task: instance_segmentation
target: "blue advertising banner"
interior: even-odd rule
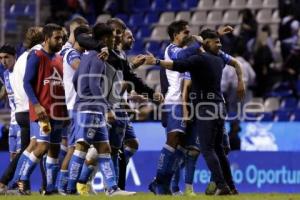
[[[235,183],[240,192],[251,193],[275,192],[290,193],[295,193],[300,191],[300,161],[299,163],[300,152],[231,152],[229,157],[231,162],[231,167]],[[129,190],[141,192],[147,192],[148,185],[153,179],[155,175],[157,163],[159,156],[159,151],[143,151],[137,153],[128,165],[127,178],[127,189]],[[202,157],[200,156],[194,177],[194,187],[197,192],[203,192],[210,179],[210,173],[207,168]],[[41,183],[41,178],[39,168],[38,166],[31,177],[32,191],[38,191]],[[101,173],[98,172],[93,182],[94,188],[98,191],[103,190],[103,179]],[[0,153],[1,163],[0,173],[2,174],[9,161],[8,153]],[[181,187],[183,190],[184,175],[183,171],[181,181]]]

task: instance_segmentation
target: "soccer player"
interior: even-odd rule
[[[182,90],[183,78],[184,74],[166,69],[166,74],[168,86],[166,96],[165,94],[164,111],[166,111],[166,125],[167,141],[161,152],[160,158],[155,180],[149,185],[149,189],[157,195],[170,194],[170,184],[172,177],[177,169],[179,162],[183,159],[185,151],[180,143],[182,140],[186,130],[186,126],[183,120]],[[200,44],[196,42],[184,49],[183,47],[186,46],[190,39],[188,23],[182,20],[180,21],[175,21],[168,26],[168,32],[171,42],[167,47],[165,51],[165,60],[171,60],[183,57],[187,57],[190,55],[197,54],[200,48]],[[173,193],[179,192],[179,188],[175,188],[175,185]]]
[[[55,24],[48,24],[43,27],[44,45],[41,50],[32,51],[28,58],[24,78],[24,89],[30,101],[29,110],[31,123],[30,128],[35,134],[37,140],[37,144],[34,150],[26,160],[26,163],[22,171],[18,187],[20,194],[27,195],[28,183],[30,176],[39,160],[47,153],[46,164],[47,183],[46,194],[51,194],[54,190],[57,174],[59,170],[58,156],[60,147],[61,137],[61,132],[63,125],[63,121],[66,117],[66,109],[64,103],[64,93],[62,75],[62,60],[60,56],[56,54],[62,48],[62,39],[63,35],[61,27]]]
[[[66,104],[71,122],[68,129],[68,152],[64,159],[62,163],[60,172],[58,177],[58,191],[65,194],[68,181],[68,166],[75,147],[74,134],[73,130],[75,125],[74,123],[73,108],[75,103],[76,95],[76,91],[74,90],[73,81],[72,81],[74,74],[78,67],[80,63],[81,56],[85,49],[80,46],[77,41],[77,36],[83,33],[89,33],[91,32],[89,28],[85,26],[79,26],[75,29],[73,34],[75,38],[75,43],[74,41],[73,47],[68,48],[65,52],[63,58],[63,81],[64,83]]]
[[[107,80],[105,80],[104,72],[106,67],[103,61],[97,57],[98,52],[94,51],[89,51],[82,56],[78,69],[75,74],[73,80],[74,87],[77,93],[76,101],[74,107],[76,114],[75,138],[76,144],[75,150],[70,162],[69,169],[69,180],[74,181],[75,184],[68,184],[67,191],[70,194],[76,193],[76,182],[78,180],[82,166],[83,166],[87,151],[92,143],[98,152],[98,162],[100,170],[103,175],[105,183],[107,187],[107,194],[111,196],[120,195],[126,195],[126,196],[134,194],[130,192],[120,190],[117,185],[114,170],[114,166],[112,162],[110,153],[111,153],[108,136],[108,132],[106,127],[105,114],[107,118],[107,123],[112,123],[115,117],[114,113],[111,109],[106,99],[107,93],[112,88],[108,88]],[[99,22],[93,29],[93,37],[100,43],[112,48],[114,37],[112,28],[105,24]]]
[[[164,68],[181,72],[190,71],[192,82],[192,90],[196,95],[193,101],[194,111],[198,113],[194,119],[194,125],[199,133],[200,149],[217,185],[216,195],[223,195],[230,194],[235,188],[232,178],[229,162],[226,156],[222,145],[223,141],[224,119],[226,113],[220,86],[222,71],[226,63],[219,54],[221,46],[219,36],[215,31],[209,30],[204,30],[201,34],[204,41],[203,46],[206,52],[195,55],[183,60],[173,61],[161,60],[157,59],[151,55],[147,56],[146,60],[146,64],[158,64]],[[231,59],[229,62],[236,70],[238,78],[238,85],[237,90],[239,98],[242,98],[245,90],[242,78],[242,73],[240,65],[235,59]]]
[[[4,83],[6,90],[6,95],[8,96],[9,104],[11,111],[11,116],[9,130],[9,143],[10,161],[11,161],[16,157],[17,153],[21,150],[20,137],[20,128],[16,121],[15,114],[16,108],[15,103],[14,92],[11,85],[14,67],[16,60],[16,52],[14,47],[9,45],[3,45],[0,49],[0,61],[6,70],[4,72]]]

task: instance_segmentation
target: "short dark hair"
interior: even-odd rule
[[[15,56],[16,55],[16,51],[15,47],[9,44],[4,44],[0,49],[0,53],[5,53]]]
[[[111,36],[113,35],[113,31],[112,27],[105,23],[97,23],[93,28],[93,35],[94,39],[98,40],[102,40],[101,39],[106,36]]]
[[[78,37],[78,36],[83,33],[88,33],[86,34],[92,33],[91,29],[89,27],[82,25],[84,26],[81,26],[77,27],[74,31],[74,35],[76,42]]]
[[[170,24],[167,28],[167,31],[169,36],[172,42],[174,39],[174,34],[178,34],[179,33],[183,30],[185,29],[185,28],[188,24],[188,22],[184,20],[178,20],[180,21],[175,21]]]
[[[70,20],[69,25],[77,24],[80,25],[88,25],[88,22],[84,17],[80,16],[75,16],[74,18]]]
[[[51,37],[54,31],[62,31],[62,27],[58,25],[53,23],[48,23],[50,24],[46,24],[43,28],[43,33],[44,39],[49,38]]]
[[[204,39],[202,40],[209,39],[218,39],[220,38],[218,34],[215,30],[209,29],[205,29],[201,31],[200,36]]]
[[[120,26],[121,26],[121,27],[124,31],[127,27],[123,20],[122,20],[119,18],[112,18],[108,20],[107,20],[106,24],[110,26],[114,24]]]

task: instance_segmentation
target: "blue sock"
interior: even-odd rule
[[[116,179],[115,174],[114,167],[110,154],[99,154],[98,157],[98,161],[100,170],[104,178],[105,185],[107,186],[108,190],[116,189],[117,187]]]
[[[52,158],[48,156],[47,155],[46,162],[46,169],[47,185],[46,190],[49,192],[53,191],[55,188],[55,186],[57,175],[59,171],[59,159]]]
[[[180,191],[179,185],[180,177],[181,168],[179,167],[178,167],[175,172],[172,178],[171,183],[171,189],[172,193],[174,193]]]
[[[188,152],[187,153],[185,157],[185,183],[188,184],[192,185],[193,184],[194,174],[196,166],[196,164],[198,156],[192,155]]]
[[[18,161],[17,166],[15,171],[14,176],[9,185],[10,188],[12,186],[20,179],[21,173],[23,170],[26,162],[29,158],[30,154],[31,153],[26,150],[24,150],[24,151],[21,155]]]
[[[135,154],[136,150],[136,149],[131,148],[127,146],[125,146],[124,150],[125,160],[126,158],[126,163],[128,163],[130,158]]]
[[[29,181],[31,174],[32,174],[35,167],[39,161],[39,159],[35,156],[33,152],[31,152],[31,155],[30,153],[29,158],[27,158],[25,162],[24,167],[21,172],[21,175],[20,180],[25,181]]]
[[[118,182],[119,176],[119,155],[118,154],[116,155],[112,155],[112,159],[111,157],[114,167],[115,174],[116,180],[116,182]]]
[[[60,145],[59,161],[59,163],[60,167],[67,153],[67,147],[63,145]]]
[[[82,152],[78,150],[75,150],[73,155],[70,161],[68,172],[69,171],[68,183],[67,186],[67,192],[68,192],[72,193],[76,191],[76,184],[78,179],[81,172],[82,166],[83,166],[86,155],[86,152]]]
[[[86,162],[84,162],[81,172],[80,176],[78,180],[79,184],[80,183],[86,184],[94,169],[94,166],[92,165],[87,165]]]
[[[57,186],[59,191],[61,191],[66,192],[68,181],[68,170],[60,170],[58,177],[58,186]]]
[[[163,149],[161,151],[160,157],[158,163],[157,173],[156,178],[157,182],[160,186],[160,184],[167,186],[167,187],[170,186],[171,179],[173,174],[173,170],[172,169],[174,165],[174,163],[176,159],[175,149],[169,146],[170,145],[165,145]]]

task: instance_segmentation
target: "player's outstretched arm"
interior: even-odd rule
[[[149,53],[148,54],[145,58],[145,63],[143,64],[150,65],[159,65],[164,68],[171,70],[173,69],[173,61],[171,60],[161,60],[154,57],[153,54]]]
[[[235,68],[235,69],[237,76],[238,80],[237,91],[237,98],[238,96],[239,100],[242,100],[244,98],[245,94],[245,88],[243,78],[243,73],[241,68],[241,64],[237,59],[233,58],[232,58],[228,64]]]

